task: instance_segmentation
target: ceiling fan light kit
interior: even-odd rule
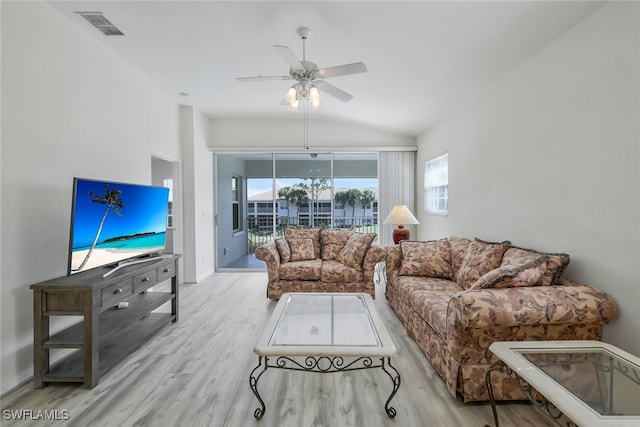
[[[307,82],[300,82],[290,87],[283,99],[283,103],[288,104],[289,106],[289,111],[298,112],[299,101],[306,99],[310,102],[313,111],[318,111],[320,105],[321,97],[317,88],[317,87]]]

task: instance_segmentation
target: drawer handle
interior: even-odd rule
[[[116,294],[123,293],[123,289],[121,288],[119,288],[115,290],[114,289],[113,294]]]
[[[169,268],[166,268],[162,271],[165,273],[167,273],[171,271]]]
[[[149,277],[144,277],[142,280],[143,284],[145,282],[148,282],[150,280]]]

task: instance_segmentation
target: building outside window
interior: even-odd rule
[[[425,210],[427,214],[448,215],[448,153],[425,162],[424,182],[425,194]]]

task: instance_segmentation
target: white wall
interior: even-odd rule
[[[617,301],[620,317],[614,324],[605,328],[604,340],[640,355],[640,161],[639,52],[640,3],[618,2],[605,5],[507,74],[467,106],[419,137],[418,172],[417,182],[422,182],[425,161],[445,152],[449,152],[449,217],[424,215],[422,187],[418,187],[419,236],[424,240],[454,235],[495,240],[509,239],[516,245],[543,250],[570,253],[571,262],[565,274],[569,279],[600,287]]]
[[[180,106],[181,140],[183,154],[183,167],[184,221],[184,274],[185,282],[193,283],[214,272],[214,241],[213,186],[213,156],[208,147],[208,120],[192,107],[188,106]]]
[[[180,159],[180,150],[177,137],[178,117],[176,104],[154,87],[148,79],[81,30],[44,2],[2,2],[2,133],[1,202],[2,206],[1,273],[1,394],[33,375],[32,293],[29,284],[66,274],[72,186],[73,176],[150,184],[152,152],[165,153],[168,158]]]
[[[196,229],[198,233],[196,239],[196,279],[200,280],[214,272],[214,243],[215,239],[214,224],[214,190],[213,155],[208,146],[210,138],[208,118],[197,112],[194,116],[194,151],[195,157],[194,168],[191,172],[195,178],[196,187],[195,216]]]
[[[303,122],[301,113],[292,113],[292,119],[224,118],[216,118],[210,119],[211,134],[210,145],[212,149],[218,151],[225,150],[229,151],[246,150],[247,147],[271,151],[288,150],[299,150],[303,148]],[[352,124],[313,118],[309,112],[309,145],[311,150],[316,149],[325,152],[342,149],[346,147],[353,147],[370,151],[378,147],[396,147],[400,148],[415,147],[416,143],[415,138],[377,130]]]

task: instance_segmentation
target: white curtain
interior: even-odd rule
[[[379,245],[384,246],[393,245],[392,233],[396,225],[385,225],[383,223],[389,213],[395,205],[403,204],[407,206],[417,218],[415,207],[415,152],[411,151],[402,151],[400,152],[379,152],[379,203],[378,210],[379,226],[378,239]],[[413,225],[406,225],[411,234],[411,239],[414,240],[417,236],[417,226]]]

